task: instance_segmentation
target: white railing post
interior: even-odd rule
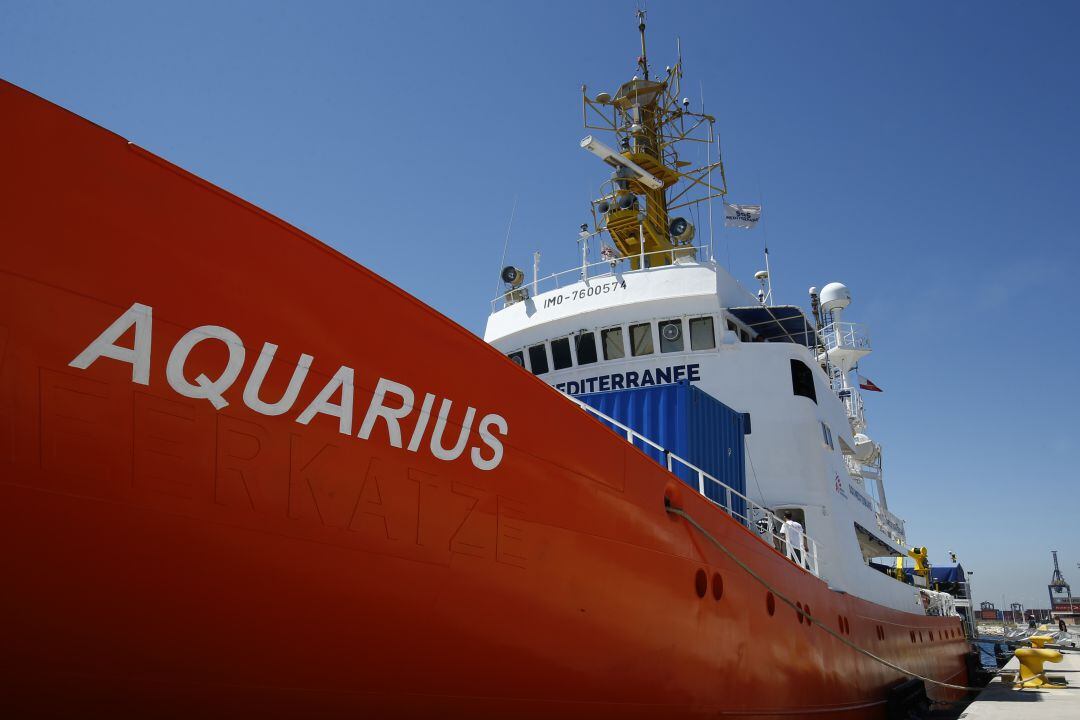
[[[639,224],[639,240],[640,246],[639,267],[640,271],[645,269],[645,246],[643,225]]]
[[[704,480],[704,472],[699,469],[698,472],[698,490],[701,495],[705,497]]]

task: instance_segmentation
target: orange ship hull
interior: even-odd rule
[[[54,105],[0,81],[0,122],[5,148],[0,187],[3,251],[0,255],[0,606],[4,620],[0,704],[20,715],[213,715],[417,717],[883,717],[887,691],[905,677],[849,649],[779,601],[770,615],[766,590],[680,519],[665,513],[665,492],[776,588],[858,644],[912,670],[945,681],[963,683],[966,645],[957,618],[930,618],[891,610],[828,589],[570,403],[460,327],[367,270],[277,219]],[[265,405],[286,400],[302,354],[312,359],[293,401],[279,415],[253,409],[246,393],[268,342],[278,347],[255,394]],[[431,395],[431,414],[406,413],[405,397],[376,388],[410,388],[417,406]],[[186,355],[179,348],[201,326],[225,328],[228,339],[196,338]],[[448,398],[444,424],[434,420]],[[699,598],[698,571],[708,580]]]

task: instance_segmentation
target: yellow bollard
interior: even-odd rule
[[[1043,648],[1045,644],[1053,639],[1052,636],[1046,635],[1033,635],[1027,639],[1034,648]]]
[[[1065,687],[1065,683],[1054,683],[1047,679],[1043,666],[1047,662],[1061,663],[1063,656],[1059,651],[1037,647],[1020,647],[1015,650],[1015,655],[1019,661],[1019,682],[1013,687],[1024,688],[1046,688]],[[1030,638],[1033,642],[1039,637],[1041,645],[1051,638],[1045,636],[1037,636]]]

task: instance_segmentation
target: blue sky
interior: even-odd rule
[[[806,288],[841,279],[856,297],[846,319],[870,323],[875,349],[862,370],[887,392],[867,398],[872,434],[886,446],[889,505],[908,520],[909,538],[942,562],[951,547],[974,576],[977,599],[1045,606],[1052,548],[1080,594],[1080,488],[1075,457],[1080,424],[1074,279],[1080,266],[1077,169],[1080,165],[1080,5],[1069,2],[651,2],[649,9],[649,57],[658,69],[674,60],[676,36],[682,39],[687,95],[718,117],[733,201],[764,202],[778,300],[806,305]],[[97,3],[0,0],[0,76],[71,109],[289,221],[378,272],[473,331],[482,332],[513,200],[518,199],[508,259],[524,266],[539,248],[545,272],[573,264],[577,226],[588,218],[586,201],[604,176],[603,166],[581,150],[580,84],[609,92],[634,73],[637,40],[632,2],[471,3],[247,2]],[[719,255],[745,283],[760,266],[761,232],[719,233]]]

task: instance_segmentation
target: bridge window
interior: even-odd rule
[[[539,344],[528,348],[530,367],[534,375],[540,375],[548,372],[548,363],[547,359],[546,348],[544,344]]]
[[[712,317],[690,318],[689,324],[691,343],[691,350],[702,350],[713,349],[716,347]]]
[[[507,355],[508,358],[516,364],[520,366],[524,367],[524,355],[522,351],[516,351]]]
[[[564,337],[557,339],[551,341],[552,361],[555,370],[560,370],[572,367],[572,359],[569,338]]]
[[[613,327],[601,331],[604,355],[605,360],[623,359],[625,353],[623,335],[621,327]]]
[[[648,355],[654,352],[651,323],[643,323],[630,326],[631,346],[632,356],[638,356]]]
[[[806,397],[817,403],[813,375],[811,369],[804,363],[796,359],[791,359],[790,363],[793,391],[794,395]]]
[[[682,327],[682,321],[678,319],[658,322],[658,326],[660,338],[660,348],[662,353],[677,352],[682,352],[684,345]]]
[[[597,360],[597,353],[594,333],[590,332],[585,332],[578,334],[575,338],[575,348],[578,365],[594,364]]]

